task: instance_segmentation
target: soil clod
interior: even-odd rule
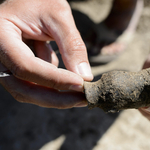
[[[84,83],[85,93],[86,98],[88,102],[88,107],[91,109],[95,107],[98,107],[102,109],[106,112],[110,112],[112,113],[120,111],[120,110],[133,108],[137,109],[141,107],[146,107],[150,106],[150,69],[146,69],[139,72],[135,72],[115,71],[109,72],[102,75],[101,79],[95,82],[86,82]]]

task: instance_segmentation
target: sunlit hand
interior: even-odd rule
[[[33,103],[34,104],[46,107],[61,108],[68,108],[78,106],[85,106],[86,102],[84,96],[81,92],[83,91],[83,81],[85,80],[89,81],[93,79],[87,57],[86,48],[76,27],[72,16],[70,8],[66,0],[9,0],[0,5],[0,63],[1,61],[0,71],[9,71],[13,74],[10,77],[0,78],[0,82],[12,95],[15,99],[21,102]],[[57,68],[58,60],[50,45],[45,41],[51,41],[53,40],[57,42],[62,58],[67,70]],[[80,91],[78,92],[64,92],[59,90],[67,90]]]

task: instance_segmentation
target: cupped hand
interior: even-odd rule
[[[84,80],[89,81],[93,78],[87,56],[86,48],[76,27],[71,12],[70,7],[65,0],[7,0],[2,4],[0,6],[0,63],[1,61],[0,71],[10,71],[12,75],[4,78],[0,78],[0,82],[12,95],[15,99],[21,102],[33,103],[40,106],[58,108],[68,108],[86,105],[86,103],[83,92],[83,82]],[[67,69],[68,70],[57,68],[58,60],[50,45],[46,43],[53,40],[56,41],[64,63]],[[65,91],[63,90],[73,90],[71,91]]]

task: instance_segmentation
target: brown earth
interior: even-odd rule
[[[114,114],[107,114],[97,108],[89,111],[88,108],[74,108],[66,110],[49,109],[27,104],[21,104],[16,101],[0,86],[1,99],[0,104],[0,150],[36,150],[41,148],[41,150],[90,150],[139,150],[150,150],[150,144],[149,140],[150,136],[149,123],[137,110],[129,110]],[[143,64],[149,52],[150,30],[150,1],[147,0],[139,23],[137,31],[134,36],[134,38],[124,53],[118,58],[112,62],[105,65],[92,67],[92,70],[95,76],[95,80],[98,79],[100,74],[112,70],[120,70],[137,71],[141,70]],[[85,13],[90,17],[92,21],[96,23],[102,20],[107,14],[109,10],[111,2],[110,0],[92,0],[85,2],[73,2],[71,6],[75,9]]]

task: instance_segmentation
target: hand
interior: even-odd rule
[[[87,104],[83,93],[79,93],[83,91],[83,80],[89,81],[93,79],[87,57],[86,48],[76,27],[72,16],[70,8],[66,0],[7,0],[2,4],[0,6],[0,63],[1,61],[0,71],[10,71],[13,75],[9,77],[0,78],[0,83],[8,90],[17,101],[31,103],[41,106],[57,108],[68,108],[76,106],[82,106]],[[50,45],[47,44],[46,41],[51,41],[55,40],[59,48],[62,58],[67,70],[57,68],[58,60]],[[77,93],[75,92],[60,92],[60,90],[69,90],[80,91]]]
[[[150,120],[150,108],[140,108],[139,110],[142,114],[144,116],[149,120]]]
[[[147,108],[140,108],[139,110],[149,121],[150,119],[150,107],[145,107]],[[150,66],[150,53],[149,55],[143,66],[143,69],[149,68]]]

